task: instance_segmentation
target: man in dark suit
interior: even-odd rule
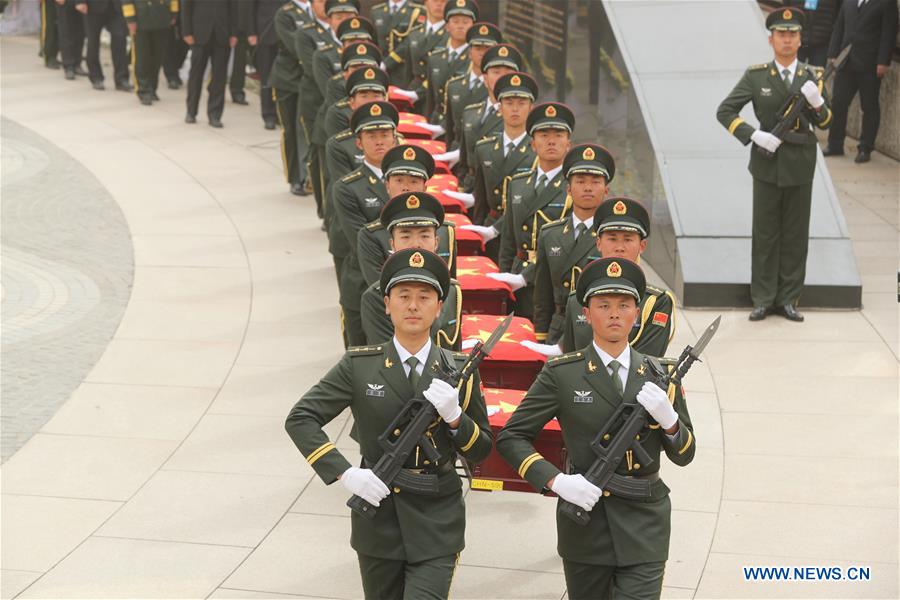
[[[248,43],[255,48],[255,67],[260,76],[261,92],[261,114],[266,129],[274,130],[276,125],[277,113],[271,86],[267,83],[278,51],[278,39],[274,25],[275,14],[285,2],[284,0],[252,0],[248,26]]]
[[[181,23],[183,40],[191,47],[191,65],[188,86],[186,123],[196,123],[196,115],[198,110],[206,66],[211,62],[211,80],[208,87],[208,97],[207,112],[210,126],[218,128],[223,127],[221,119],[224,108],[224,97],[227,78],[227,66],[230,50],[237,42],[236,32],[238,28],[238,8],[235,0],[183,0],[181,8]]]
[[[128,31],[120,0],[83,0],[76,3],[76,10],[85,15],[85,25],[87,40],[87,64],[92,85],[95,90],[104,90],[104,76],[100,60],[100,34],[104,27],[110,32],[110,45],[114,69],[115,89],[122,91],[133,91],[133,87],[129,82],[129,66],[126,42]]]
[[[836,75],[834,86],[833,109],[834,119],[829,135],[827,147],[824,152],[826,156],[843,155],[848,111],[851,102],[858,91],[863,115],[856,163],[868,162],[873,149],[880,121],[879,93],[881,80],[889,69],[896,40],[898,16],[897,0],[844,0],[831,39],[828,57],[832,59],[848,44],[853,44],[847,62]]]

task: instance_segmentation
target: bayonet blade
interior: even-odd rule
[[[701,354],[718,329],[721,319],[721,314],[709,325],[693,347],[692,348],[690,353],[695,359],[699,359],[700,354]]]
[[[508,329],[510,325],[514,315],[510,314],[503,320],[485,342],[482,347],[482,351],[486,354],[489,355],[492,349],[502,338]]]

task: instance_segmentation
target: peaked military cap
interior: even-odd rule
[[[347,96],[351,96],[358,92],[367,90],[380,92],[386,94],[389,86],[389,77],[385,72],[376,67],[369,66],[355,70],[347,79],[345,85]]]
[[[343,42],[354,40],[365,40],[370,41],[377,38],[377,33],[372,23],[368,19],[359,16],[348,19],[346,19],[337,27],[337,38]]]
[[[611,154],[602,146],[594,144],[584,144],[571,149],[564,158],[563,173],[567,179],[573,174],[587,174],[604,176],[608,182],[612,181],[615,173],[615,163]]]
[[[494,95],[498,101],[508,97],[516,97],[529,99],[533,102],[536,98],[538,94],[538,86],[536,81],[528,74],[521,72],[515,72],[504,75],[497,80],[494,86]]]
[[[438,293],[439,299],[444,300],[449,290],[450,284],[450,275],[446,263],[436,254],[426,250],[412,248],[396,252],[389,257],[383,266],[380,279],[380,288],[384,295],[388,295],[391,289],[396,285],[403,282],[417,282],[431,285]]]
[[[467,16],[473,19],[473,21],[478,21],[479,15],[478,4],[472,0],[448,0],[445,5],[444,10],[444,20],[447,21],[451,16],[458,15]]]
[[[801,31],[805,23],[805,15],[802,10],[795,8],[786,8],[777,9],[769,13],[766,19],[766,26],[768,30],[791,31]]]
[[[529,114],[526,124],[526,129],[531,136],[536,131],[547,129],[553,129],[564,130],[572,133],[575,126],[575,118],[571,109],[564,104],[556,102],[550,102],[533,107]]]
[[[482,60],[482,71],[484,72],[491,67],[504,66],[511,68],[517,71],[521,71],[523,63],[522,56],[518,49],[511,45],[506,43],[495,45],[488,49]]]
[[[640,233],[641,238],[649,237],[650,227],[650,218],[647,209],[638,201],[625,197],[612,197],[603,201],[595,211],[594,226],[599,234],[605,231],[627,231]]]
[[[646,289],[646,281],[644,273],[639,265],[629,260],[617,257],[615,258],[600,258],[589,263],[581,273],[576,289],[576,294],[579,301],[583,306],[587,306],[589,299],[594,296],[609,294],[624,294],[633,296],[639,304],[645,293]]]
[[[390,232],[395,226],[418,227],[439,227],[444,222],[445,212],[439,201],[430,194],[422,192],[408,192],[397,195],[385,204],[380,215],[380,223]]]
[[[492,46],[502,42],[503,36],[499,28],[495,25],[488,22],[477,22],[468,29],[466,37],[468,44],[474,46]]]
[[[360,9],[360,4],[358,0],[327,0],[325,4],[326,15],[330,15],[335,12],[352,12],[359,15]]]
[[[382,61],[382,54],[379,48],[370,42],[366,41],[354,42],[343,49],[341,53],[341,69],[346,70],[350,67],[358,65],[365,65],[378,67]]]
[[[363,131],[382,129],[396,129],[399,122],[399,115],[396,109],[391,103],[382,101],[377,101],[363,104],[354,111],[351,117],[350,127],[353,132],[357,134]]]
[[[423,178],[427,181],[434,175],[435,163],[430,153],[420,147],[403,144],[390,149],[383,158],[381,166],[385,179],[392,175],[410,175]]]

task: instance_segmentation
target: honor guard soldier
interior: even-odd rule
[[[328,109],[335,103],[346,97],[346,79],[354,69],[348,67],[371,66],[379,67],[381,60],[381,53],[373,43],[375,34],[374,27],[367,19],[360,17],[353,17],[342,22],[337,31],[337,36],[340,41],[340,46],[330,45],[318,51],[314,59],[316,65],[317,79],[322,87],[325,100],[324,106],[317,119],[322,118],[320,114],[327,114]],[[368,44],[365,56],[372,59],[371,65],[367,60],[360,60],[363,55],[357,54],[346,65],[342,60],[346,49],[352,45],[354,51],[358,49],[358,42],[364,42]]]
[[[386,56],[393,49],[392,40],[392,32],[397,32],[402,35],[409,31],[413,26],[425,19],[426,11],[420,3],[414,3],[409,0],[402,0],[398,1],[388,0],[387,2],[379,3],[372,6],[370,13],[378,34],[377,42],[382,51]]]
[[[635,200],[623,197],[615,197],[606,199],[595,212],[594,222],[598,235],[596,239],[597,248],[603,258],[624,258],[637,263],[646,248],[650,232],[650,217],[645,207]],[[671,292],[647,284],[640,306],[639,316],[629,336],[629,342],[634,349],[643,354],[656,357],[663,357],[674,334],[675,302]],[[568,299],[563,335],[558,345],[545,345],[524,341],[523,345],[548,356],[553,356],[583,348],[590,343],[592,332],[576,292],[572,292]]]
[[[424,0],[425,17],[411,27],[406,34],[395,34],[393,46],[385,58],[384,63],[394,85],[400,88],[416,91],[419,97],[425,98],[424,82],[427,78],[427,55],[438,46],[446,44],[447,35],[443,13],[446,0]]]
[[[827,104],[823,87],[823,70],[797,61],[804,18],[802,11],[790,7],[771,12],[766,20],[770,43],[775,55],[774,61],[749,67],[733,90],[718,108],[717,117],[720,123],[745,146],[753,141],[749,165],[753,181],[752,256],[751,265],[751,297],[754,307],[749,316],[751,321],[759,321],[775,311],[792,321],[803,321],[803,316],[795,309],[803,290],[807,257],[812,186],[817,154],[817,139],[812,128],[825,129],[831,124],[832,114]],[[781,139],[769,133],[784,115],[779,111],[790,96],[799,92],[808,106],[791,131]],[[748,102],[752,102],[755,115],[760,124],[758,129],[745,122],[738,114]]]
[[[599,145],[585,144],[571,149],[567,154],[563,164],[563,171],[568,183],[567,191],[572,200],[572,210],[569,215],[559,220],[544,225],[538,237],[534,290],[534,327],[537,341],[555,344],[562,335],[568,294],[575,288],[580,272],[590,261],[600,257],[596,244],[597,234],[593,227],[594,215],[597,208],[607,195],[609,185],[615,174],[615,163],[609,151]]]
[[[445,86],[440,110],[443,116],[442,125],[445,130],[444,137],[448,150],[458,149],[462,128],[462,119],[465,107],[486,100],[488,93],[483,81],[482,66],[483,58],[488,49],[503,41],[502,33],[495,25],[484,22],[477,22],[467,31],[467,41],[469,45],[470,67],[466,73],[450,78]]]
[[[284,0],[253,0],[249,3],[248,22],[248,42],[253,48],[254,66],[259,75],[260,91],[260,110],[265,129],[272,130],[276,128],[277,113],[272,88],[269,81],[278,50],[278,38],[274,25],[274,20],[282,6],[286,4]]]
[[[435,167],[433,158],[425,149],[409,145],[402,145],[392,148],[382,159],[382,170],[389,199],[408,192],[422,193],[426,191],[427,181],[433,176]],[[357,236],[357,259],[367,286],[379,280],[383,264],[392,251],[389,232],[383,225],[383,208],[381,216],[361,229]],[[448,265],[452,278],[455,274],[456,256],[455,230],[452,223],[444,223],[442,215],[438,231],[438,249],[426,248],[437,253]]]
[[[57,5],[56,0],[40,0],[41,21],[40,30],[40,48],[39,55],[44,59],[45,67],[51,69],[58,70],[60,67],[59,54],[60,49],[57,13]]]
[[[412,248],[426,250],[437,253],[441,242],[440,229],[444,221],[444,210],[438,200],[429,194],[420,192],[407,192],[394,197],[383,207],[378,226],[388,236],[389,252],[396,252]],[[377,344],[390,339],[394,334],[393,324],[388,314],[380,287],[380,282],[376,279],[366,290],[363,296],[361,306],[362,321],[368,345]],[[461,326],[462,295],[459,283],[451,278],[448,293],[438,317],[434,322],[431,329],[432,340],[441,347],[451,349],[458,343]]]
[[[513,175],[506,184],[503,196],[503,228],[500,234],[499,273],[488,275],[506,282],[513,288],[516,296],[516,314],[529,319],[533,318],[533,299],[538,237],[544,225],[562,218],[572,209],[568,200],[563,169],[563,161],[569,149],[570,139],[575,126],[574,114],[565,104],[553,102],[534,107],[529,114],[526,125],[533,149],[537,156],[537,164],[529,171]]]
[[[340,291],[344,322],[344,334],[348,345],[360,345],[365,340],[359,313],[361,295],[366,287],[356,255],[356,242],[359,231],[368,223],[378,218],[382,208],[389,198],[384,182],[381,166],[385,153],[397,144],[395,135],[399,117],[395,107],[388,102],[373,102],[363,105],[354,112],[351,121],[351,126],[357,138],[357,146],[364,155],[363,164],[355,170],[335,183],[333,190],[333,200],[334,214],[329,225],[329,248],[336,260],[340,257]]]
[[[137,2],[133,0],[122,0],[122,12],[132,39],[132,51],[135,64],[134,70],[137,87],[137,95],[141,103],[148,106],[160,98],[157,94],[159,75],[172,34],[172,28],[179,10],[178,0],[150,0],[146,2]]]
[[[328,95],[324,121],[325,134],[328,138],[348,128],[350,119],[353,109],[350,105],[347,83],[352,74],[363,68],[374,68],[380,71],[381,53],[377,46],[368,41],[356,41],[349,44],[341,53],[341,73],[332,77],[328,85]],[[379,82],[382,75],[377,75]],[[385,87],[385,95],[389,88]],[[384,100],[386,97],[377,100]]]
[[[310,3],[299,0],[293,0],[285,3],[277,13],[274,20],[274,27],[278,40],[278,50],[268,83],[272,88],[281,127],[281,145],[285,176],[292,193],[296,195],[306,195],[304,184],[307,179],[305,160],[307,149],[305,134],[300,126],[299,100],[300,87],[303,71],[295,43],[297,32],[304,26],[312,22],[313,18]]]
[[[503,122],[502,130],[484,137],[476,143],[474,151],[475,176],[473,218],[478,225],[464,226],[479,234],[485,243],[486,255],[498,262],[500,241],[497,237],[503,229],[503,193],[509,179],[515,175],[529,171],[534,167],[535,156],[531,143],[532,139],[526,130],[527,119],[538,93],[538,86],[534,79],[525,73],[515,72],[499,78],[494,87],[494,93],[500,105],[500,112]]]
[[[329,81],[335,75],[341,72],[341,64],[340,57],[342,49],[349,43],[355,41],[372,41],[374,34],[374,27],[367,20],[359,18],[359,5],[358,0],[329,0],[326,4],[326,11],[329,27],[328,34],[331,38],[328,43],[316,49],[313,55],[313,76],[320,93],[327,99]],[[352,23],[347,27],[342,27],[345,23]]]
[[[461,481],[453,466],[457,453],[474,464],[489,456],[493,440],[477,372],[455,388],[437,377],[439,367],[461,368],[467,356],[439,348],[431,339],[430,330],[446,299],[450,278],[445,263],[436,255],[425,250],[409,249],[396,252],[385,265],[381,279],[385,306],[394,325],[394,336],[380,344],[350,348],[341,360],[295,404],[286,421],[287,433],[326,485],[339,481],[349,494],[357,495],[377,508],[372,519],[351,513],[351,547],[357,552],[365,598],[375,600],[411,598],[447,598],[460,552],[464,549],[465,511]],[[425,434],[440,459],[433,463],[418,447],[408,458],[405,476],[437,475],[437,492],[426,495],[393,484],[390,488],[370,470],[385,452],[378,440],[408,401],[417,396],[432,404],[439,416]],[[353,467],[321,428],[349,407],[352,411],[363,464]]]
[[[476,3],[471,0],[448,0],[444,8],[445,28],[447,32],[447,43],[432,50],[427,56],[427,77],[426,100],[422,109],[431,122],[438,123],[441,117],[439,104],[443,96],[444,86],[450,78],[467,72],[469,67],[469,46],[467,42],[467,32],[478,19],[478,8]]]
[[[670,384],[668,393],[657,386],[642,354],[630,347],[627,340],[638,315],[646,278],[638,265],[625,259],[604,258],[588,264],[576,288],[593,332],[592,342],[578,351],[550,358],[497,438],[497,449],[508,463],[537,490],[551,491],[590,514],[588,524],[579,524],[557,511],[558,552],[562,558],[568,594],[572,600],[603,598],[659,598],[668,553],[671,523],[669,489],[659,476],[660,459],[663,452],[679,467],[692,462],[696,448],[691,421],[680,385]],[[583,476],[598,457],[591,445],[603,424],[608,422],[623,403],[641,404],[652,419],[634,438],[652,462],[642,465],[632,449],[628,449],[615,474],[649,484],[649,497],[634,498],[598,488]],[[555,418],[559,423],[568,453],[569,468],[565,474],[535,450],[533,442],[546,423]]]

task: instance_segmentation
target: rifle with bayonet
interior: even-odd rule
[[[441,457],[434,443],[426,435],[432,423],[440,418],[430,401],[420,397],[415,397],[407,402],[379,437],[378,441],[384,452],[372,468],[373,473],[389,487],[394,486],[409,492],[425,495],[433,495],[438,493],[438,476],[434,474],[410,474],[403,468],[412,452],[419,447],[430,464],[438,464]],[[512,318],[512,314],[500,323],[498,327],[485,342],[478,342],[471,350],[466,361],[460,369],[445,365],[437,367],[436,377],[455,387],[472,376],[510,326]],[[346,504],[358,514],[369,519],[374,518],[377,508],[359,496],[353,495]]]
[[[597,457],[589,468],[582,476],[596,486],[617,496],[629,499],[645,499],[651,496],[649,480],[620,475],[615,472],[627,452],[631,450],[641,465],[650,465],[654,462],[639,442],[641,432],[650,424],[651,419],[645,409],[635,400],[630,401],[626,399],[607,421],[591,443],[591,447]],[[698,358],[717,330],[721,317],[717,317],[700,338],[694,346],[687,346],[672,369],[667,372],[657,360],[646,356],[643,363],[651,373],[653,382],[665,391],[671,384],[680,385],[684,376]],[[590,522],[590,512],[577,505],[563,500],[559,507],[560,512],[578,524],[584,526]]]
[[[809,105],[801,91],[797,91],[787,99],[777,112],[782,116],[769,133],[783,141],[790,142],[792,132],[798,120]],[[822,78],[823,86],[846,61],[853,45],[849,43],[826,68]],[[757,145],[755,150],[768,157],[774,156],[775,153]],[[801,141],[805,141],[807,136],[803,135]]]

